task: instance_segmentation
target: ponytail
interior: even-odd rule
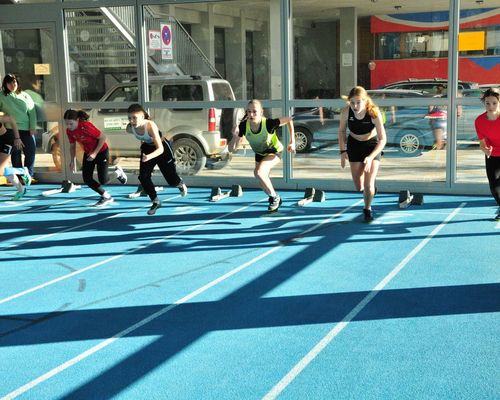
[[[69,109],[65,111],[63,119],[67,120],[75,120],[88,121],[90,117],[85,111],[81,110],[79,110]]]

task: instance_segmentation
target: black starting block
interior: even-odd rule
[[[404,190],[399,192],[399,200],[398,204],[400,209],[404,209],[411,205],[420,205],[424,204],[424,201],[423,194],[419,193],[415,193],[413,194],[408,190]]]
[[[243,195],[242,187],[239,185],[232,185],[231,190],[223,192],[223,190],[219,187],[213,187],[211,191],[211,195],[210,196],[209,201],[214,202],[221,200],[227,197],[239,197]]]
[[[76,190],[81,188],[81,185],[75,185],[75,184],[68,180],[63,180],[60,188],[56,189],[53,189],[42,192],[42,196],[48,196],[60,193],[68,193],[76,191]]]
[[[305,190],[303,199],[299,200],[297,204],[298,206],[302,207],[312,202],[323,202],[326,200],[326,196],[324,191],[320,190],[316,190],[315,188],[306,188]]]

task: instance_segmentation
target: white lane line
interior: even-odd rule
[[[59,277],[23,291],[0,300],[0,304],[3,304],[15,299],[36,291],[59,282],[93,269],[110,262],[121,258],[127,255],[132,254],[149,247],[153,245],[198,228],[202,226],[222,218],[250,207],[258,203],[253,203],[230,212],[196,225],[190,227],[186,229],[163,237],[146,244],[141,245],[135,248],[100,261],[68,274]],[[118,215],[113,215],[106,218],[114,218]],[[66,231],[73,229],[77,227],[67,228]],[[48,235],[44,235],[44,237],[51,236],[52,234]],[[92,223],[90,223],[79,226],[84,226]],[[178,195],[174,197],[180,197]]]
[[[64,204],[70,202],[87,198],[95,195],[93,194],[89,194],[89,195],[77,198],[69,199],[53,204],[46,205],[42,206],[32,209],[27,209],[16,213],[0,216],[0,219],[3,219],[12,217],[17,216],[22,214],[36,211],[55,206]],[[18,203],[18,205],[23,204],[27,204],[25,203]],[[40,200],[33,200],[38,202]]]
[[[4,251],[4,250],[18,247],[31,242],[38,241],[52,237],[56,235],[72,231],[80,228],[99,223],[108,219],[117,218],[121,216],[129,214],[140,210],[151,204],[147,204],[140,207],[120,213],[106,216],[107,217],[88,222],[88,223],[77,225],[48,234],[37,236],[27,240],[21,242],[13,243],[4,247],[0,247],[0,251]],[[181,196],[177,195],[166,199],[166,201],[170,201]]]
[[[19,206],[24,206],[38,201],[36,200],[19,200],[15,201],[11,200],[7,200],[9,201],[6,201],[2,204],[0,204],[0,208],[16,208]]]
[[[119,339],[129,334],[172,310],[178,306],[189,301],[213,287],[284,247],[286,243],[280,243],[265,252],[224,274],[212,281],[181,298],[172,304],[168,305],[133,325],[125,329],[74,357],[4,396],[0,400],[9,400],[15,398],[63,371],[73,366],[102,349],[110,345]],[[300,233],[297,237],[302,237],[309,233],[318,229],[323,225],[329,222],[363,202],[363,200],[360,200],[355,203],[332,215],[313,226]],[[213,219],[197,226],[201,226],[231,214],[250,207],[250,205]],[[170,235],[162,239],[155,241],[155,243],[165,239],[175,235]],[[182,232],[194,229],[194,227]],[[267,200],[266,198],[260,201]]]
[[[462,203],[446,217],[444,221],[439,225],[425,238],[386,276],[344,317],[343,320],[338,323],[296,364],[263,398],[263,400],[267,400],[276,399],[282,392],[333,340],[366,306],[372,300],[429,242],[451,219],[455,217],[458,213],[467,203]]]

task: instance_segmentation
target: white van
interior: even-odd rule
[[[178,170],[181,175],[194,175],[208,165],[225,165],[217,162],[227,149],[227,144],[231,137],[231,130],[238,122],[244,111],[240,109],[220,109],[212,108],[194,108],[157,109],[151,110],[151,119],[155,121],[163,135],[172,142]],[[157,76],[149,78],[149,93],[151,102],[174,101],[227,101],[235,100],[234,94],[229,82],[223,79],[197,76]],[[107,136],[111,157],[139,157],[139,144],[133,136],[124,132],[128,122],[127,105],[122,108],[101,108],[88,111],[91,122]],[[138,101],[138,93],[137,80],[116,84],[101,98],[101,102],[124,102],[131,103]],[[58,141],[54,133],[46,132],[42,142],[45,152],[52,152],[54,143]]]

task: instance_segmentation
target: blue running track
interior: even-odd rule
[[[259,190],[244,190],[244,196],[208,203],[210,188],[192,188],[184,199],[174,187],[159,193],[164,204],[153,217],[145,214],[151,204],[147,198],[127,199],[131,186],[111,187],[116,202],[103,208],[90,207],[98,197],[87,188],[71,193],[42,197],[41,192],[55,186],[35,185],[21,202],[8,201],[13,189],[4,186],[0,192],[0,399],[276,399],[500,399],[500,224],[492,220],[496,209],[490,197],[427,195],[424,205],[398,210],[396,194],[380,193],[375,200],[376,220],[370,224],[362,222],[360,194],[328,192],[326,202],[297,207],[301,192],[280,191],[285,203],[275,215],[266,214],[267,198]]]

